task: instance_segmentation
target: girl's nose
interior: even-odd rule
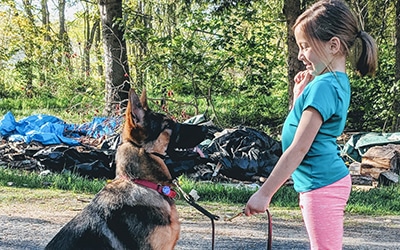
[[[300,52],[302,51],[299,51],[298,56],[298,60],[303,61],[304,57],[303,53]]]

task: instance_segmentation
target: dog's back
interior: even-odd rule
[[[47,246],[46,249],[172,249],[179,237],[179,224],[175,206],[172,201],[165,199],[158,194],[149,189],[121,179],[117,179],[110,183],[96,195],[90,204],[80,213],[73,219],[63,227]]]
[[[58,250],[67,249],[173,249],[179,237],[180,226],[178,216],[172,195],[175,191],[169,189],[172,180],[168,169],[163,160],[167,148],[183,145],[191,145],[187,141],[183,142],[179,135],[179,126],[173,121],[164,115],[152,112],[147,105],[146,94],[144,90],[140,99],[135,92],[131,89],[125,120],[122,144],[118,147],[116,155],[116,178],[105,186],[93,199],[91,203],[62,228],[45,248]],[[196,134],[203,133],[204,137],[206,133],[202,127],[193,126],[185,129]],[[193,147],[201,141],[192,141]]]

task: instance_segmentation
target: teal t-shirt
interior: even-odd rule
[[[282,132],[282,147],[284,151],[289,147],[292,142],[303,111],[308,107],[312,107],[318,111],[323,119],[323,122],[310,149],[296,170],[292,173],[292,178],[294,182],[294,187],[297,192],[305,192],[329,185],[345,177],[349,172],[341,157],[336,141],[337,137],[341,135],[344,129],[350,100],[350,84],[347,74],[340,72],[329,72],[315,77],[305,88],[301,95],[299,96],[285,121]]]

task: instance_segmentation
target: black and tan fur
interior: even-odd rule
[[[131,180],[140,179],[163,185],[171,186],[171,175],[162,158],[166,153],[168,147],[193,146],[200,142],[199,140],[190,142],[193,138],[184,139],[180,133],[181,124],[176,123],[165,115],[153,112],[149,109],[145,90],[140,99],[131,88],[129,98],[122,137],[122,144],[118,147],[116,155],[116,178],[105,186],[93,199],[89,205],[80,213],[64,226],[45,248],[56,250],[69,249],[141,249],[173,249],[178,241],[180,229],[180,225],[174,200],[161,194],[155,190],[136,184]],[[191,125],[185,128],[185,134],[206,134],[203,127]]]

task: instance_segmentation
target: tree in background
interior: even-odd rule
[[[314,0],[278,0],[262,1],[196,0],[192,1],[166,0],[102,1],[97,4],[81,1],[75,2],[60,0],[55,2],[2,0],[0,11],[0,76],[1,98],[27,96],[43,100],[48,98],[64,109],[80,109],[78,113],[87,113],[105,107],[105,115],[112,115],[116,112],[130,85],[138,89],[147,88],[152,104],[180,120],[205,111],[213,116],[215,122],[222,127],[242,124],[267,129],[272,127],[278,129],[287,113],[294,76],[301,68],[301,64],[297,59],[297,47],[294,42],[291,26],[297,15]],[[397,51],[396,34],[398,15],[398,2],[390,0],[346,0],[356,12],[363,28],[376,38],[379,46],[379,70],[375,78],[360,78],[350,73],[353,95],[348,118],[348,129],[358,131],[397,131],[399,126],[399,102],[397,93],[399,88],[397,68],[399,55],[395,57],[393,51]],[[65,18],[65,10],[75,9],[76,5],[80,6],[72,19]],[[60,14],[54,17],[55,9]],[[104,50],[99,48],[102,42]]]
[[[396,31],[395,30],[396,38],[396,58],[395,62],[396,67],[395,80],[395,85],[393,92],[395,93],[393,102],[394,108],[393,106],[394,113],[391,132],[399,131],[400,129],[400,94],[399,96],[400,88],[400,1],[396,1],[396,14],[395,19],[396,19],[395,23]]]
[[[127,100],[130,86],[129,79],[129,71],[126,47],[126,42],[124,38],[124,31],[125,27],[117,25],[116,19],[117,20],[122,18],[122,0],[100,0],[99,5],[102,28],[105,69],[105,106],[103,114],[107,116],[111,116],[117,114],[121,105],[122,101]]]
[[[294,35],[292,28],[297,18],[302,12],[300,0],[285,0],[284,3],[283,13],[284,13],[286,19],[287,31],[287,35],[288,57],[287,61],[288,63],[288,82],[289,106],[293,105],[293,98],[294,76],[300,71],[305,69],[302,62],[298,60],[298,47]]]
[[[64,52],[64,54],[72,54],[71,42],[68,35],[66,27],[66,17],[65,12],[66,4],[66,0],[58,0],[58,12],[59,24],[58,41],[59,39],[61,45]],[[72,69],[71,68],[69,57],[64,57],[64,59],[66,59],[66,64],[69,65],[68,69]],[[59,63],[62,63],[63,57],[63,56],[60,55],[58,59]]]

